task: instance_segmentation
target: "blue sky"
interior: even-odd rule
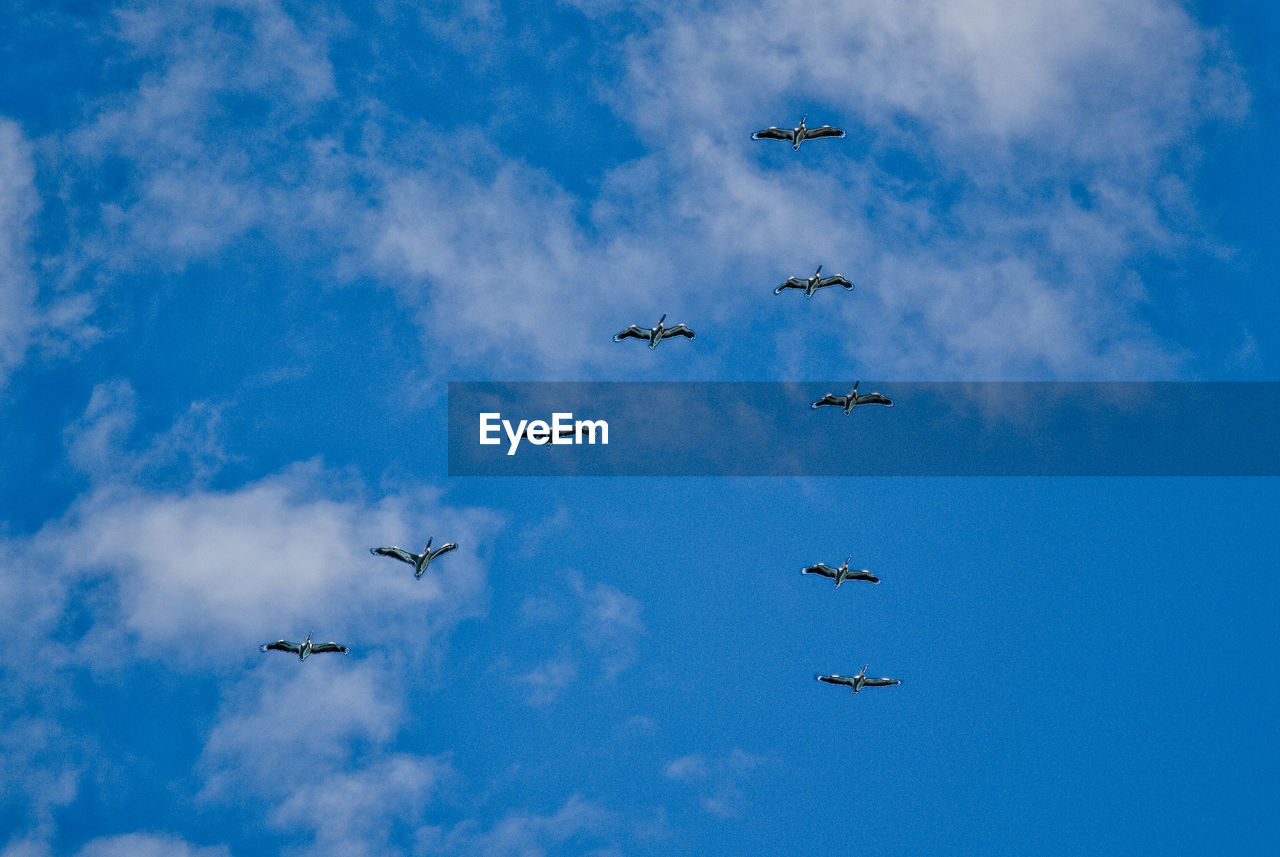
[[[447,381],[730,380],[814,382],[996,380],[1277,380],[1277,15],[1266,4],[944,2],[626,4],[600,0],[333,5],[248,1],[180,4],[9,3],[0,23],[0,414],[0,601],[8,634],[0,697],[0,857],[339,855],[1262,853],[1274,838],[1278,488],[1270,479],[501,479],[447,477]],[[460,544],[422,579],[366,550],[387,543],[416,549],[430,536]],[[805,115],[849,130],[796,151],[748,135]],[[310,633],[352,646],[350,658],[262,656],[258,643]],[[776,283],[821,265],[858,283],[854,293],[772,296]],[[699,332],[651,351],[611,335],[666,314]],[[833,589],[798,570],[851,555],[884,583]],[[863,666],[904,683],[851,696],[811,677]]]

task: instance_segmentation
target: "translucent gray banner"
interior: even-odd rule
[[[1187,383],[921,383],[863,382],[857,394],[882,393],[893,405],[866,402],[845,411],[843,404],[812,406],[828,394],[845,396],[853,385],[846,383],[449,383],[449,474],[457,476],[1280,476],[1280,384],[1233,382]]]

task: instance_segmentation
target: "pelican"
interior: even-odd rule
[[[801,574],[815,574],[835,580],[834,587],[838,588],[845,580],[861,580],[876,584],[880,583],[880,579],[866,570],[850,570],[848,566],[851,556],[838,568],[833,568],[821,563],[803,569]]]
[[[842,407],[847,416],[856,405],[873,404],[879,404],[887,406],[893,406],[892,400],[877,392],[861,395],[856,392],[860,381],[856,381],[849,395],[828,394],[816,402],[811,404],[811,408],[815,408],[828,405]]]
[[[846,134],[844,130],[839,129],[826,125],[811,129],[806,127],[807,114],[805,114],[797,127],[793,129],[783,129],[773,126],[752,134],[752,139],[776,139],[790,141],[795,152],[804,140],[826,137],[844,138]]]
[[[888,686],[901,684],[900,680],[885,678],[868,678],[865,674],[869,665],[864,667],[860,673],[852,677],[848,677],[836,675],[815,675],[815,679],[829,684],[850,686],[852,694],[856,694],[865,686]]]
[[[282,639],[273,643],[260,645],[260,651],[265,653],[270,650],[277,650],[297,654],[301,660],[305,660],[310,654],[334,652],[345,654],[349,653],[348,647],[332,642],[320,644],[312,644],[311,639],[312,634],[309,633],[303,644],[292,643]]]
[[[777,295],[787,289],[805,289],[805,298],[811,298],[817,289],[838,284],[848,290],[854,289],[854,284],[841,275],[837,275],[825,277],[820,277],[821,265],[819,265],[812,276],[806,279],[791,277],[775,289],[774,294]]]
[[[664,314],[655,327],[651,329],[640,328],[634,324],[613,337],[614,342],[619,342],[626,338],[633,338],[649,340],[649,349],[654,349],[661,340],[678,335],[691,339],[695,338],[695,333],[683,323],[670,328],[665,328],[663,324],[667,314]]]
[[[370,548],[370,554],[393,557],[414,566],[416,579],[421,579],[429,563],[442,554],[457,548],[456,543],[448,543],[434,551],[430,550],[433,537],[428,540],[422,554],[413,554],[398,547],[388,547]]]

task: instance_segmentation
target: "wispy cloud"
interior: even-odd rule
[[[36,286],[30,270],[30,259],[26,245],[29,234],[29,221],[35,209],[34,172],[29,146],[15,123],[0,119],[0,385],[6,380],[10,371],[21,361],[29,345],[37,321],[35,304]]]
[[[707,812],[721,818],[729,818],[741,815],[747,802],[744,782],[766,759],[735,748],[721,758],[708,758],[702,754],[692,754],[674,759],[665,766],[663,773],[666,778],[695,785],[699,793],[699,805]]]
[[[266,820],[276,830],[310,837],[296,852],[331,855],[400,854],[391,832],[398,825],[421,825],[424,811],[436,795],[441,782],[452,776],[451,765],[441,758],[396,752],[390,747],[408,717],[395,669],[387,661],[375,660],[354,668],[346,663],[299,670],[296,664],[258,670],[237,685],[220,712],[200,760],[206,783],[199,799],[207,804],[236,803],[251,795],[266,808]]]
[[[153,492],[134,486],[108,485],[79,500],[67,520],[44,535],[67,558],[75,557],[76,575],[87,582],[106,575],[118,591],[120,613],[95,631],[100,637],[123,633],[136,642],[135,655],[193,665],[214,651],[228,655],[265,636],[300,635],[314,629],[323,634],[360,634],[395,648],[403,633],[429,634],[481,609],[485,575],[474,550],[495,522],[490,514],[449,511],[430,499],[388,498],[373,503],[357,499],[319,499],[328,487],[342,492],[344,487],[314,463],[297,466],[234,491]],[[450,559],[450,573],[416,579],[367,552],[395,534],[416,533],[427,519],[455,534],[462,547]],[[204,640],[200,652],[171,645],[193,634]],[[411,606],[418,611],[411,622],[407,612]]]
[[[437,828],[427,828],[418,832],[422,853],[448,855],[475,855],[479,857],[503,857],[507,855],[528,857],[561,851],[572,843],[581,848],[588,842],[617,840],[615,814],[574,794],[554,813],[544,814],[514,812],[507,815],[485,830],[474,821],[464,822],[447,831]]]
[[[230,857],[230,851],[224,846],[198,847],[176,836],[148,833],[131,833],[123,835],[99,838],[89,842],[77,853],[77,857]]]
[[[177,836],[148,832],[136,832],[92,839],[74,853],[75,857],[231,857],[231,852],[224,846],[196,846]],[[44,839],[37,837],[29,837],[11,843],[0,853],[0,857],[52,857],[54,851]]]
[[[540,707],[548,705],[555,701],[566,688],[571,685],[578,675],[577,661],[570,657],[546,660],[540,663],[527,673],[517,676],[516,681],[528,689],[527,701],[529,705]]]
[[[611,680],[632,663],[635,657],[635,639],[646,631],[640,616],[641,603],[608,584],[601,582],[588,583],[578,571],[572,570],[566,574],[570,584],[581,605],[580,631],[584,645],[600,658],[604,677]]]
[[[538,172],[489,153],[484,168],[494,179],[459,178],[450,167],[390,172],[371,221],[388,279],[397,266],[419,281],[402,289],[433,318],[448,318],[472,340],[490,344],[497,360],[528,354],[552,369],[612,364],[601,332],[647,303],[725,323],[746,323],[771,285],[817,260],[840,266],[863,288],[831,311],[853,336],[816,341],[782,318],[776,325],[780,369],[805,374],[857,360],[888,373],[933,377],[1119,377],[1171,373],[1181,355],[1146,329],[1137,312],[1147,293],[1138,272],[1149,254],[1177,254],[1202,243],[1188,186],[1195,131],[1207,121],[1238,118],[1248,99],[1228,52],[1173,3],[1151,0],[1132,10],[1087,1],[1070,10],[998,4],[940,5],[838,4],[817,9],[780,1],[674,12],[655,31],[626,43],[626,79],[609,90],[615,106],[653,146],[649,154],[609,171],[595,200],[577,202]],[[796,120],[765,113],[817,102],[841,117],[856,139],[832,148],[819,170],[798,157],[770,170],[775,151],[742,144],[752,122]],[[558,313],[586,288],[592,291],[568,328]],[[474,281],[457,276],[471,258],[483,259],[486,273]],[[820,44],[822,61],[795,63],[796,51]],[[607,292],[590,286],[595,271],[609,272]],[[895,165],[905,150],[918,166],[905,171]],[[723,357],[733,346],[722,338],[713,348]],[[554,349],[538,332],[557,329]]]
[[[404,720],[405,694],[395,677],[436,663],[455,624],[485,610],[485,569],[475,553],[499,524],[487,509],[452,509],[426,487],[374,500],[358,477],[331,473],[317,462],[301,463],[254,482],[220,491],[191,486],[151,487],[155,466],[168,467],[179,438],[191,439],[183,416],[174,429],[129,445],[135,398],[127,383],[100,386],[84,418],[67,435],[75,458],[94,481],[66,514],[32,535],[0,538],[0,598],[23,618],[7,637],[11,655],[0,676],[13,691],[0,698],[0,747],[5,747],[0,805],[30,821],[35,848],[54,812],[76,801],[82,780],[95,778],[110,760],[100,756],[94,730],[78,718],[87,674],[120,677],[151,671],[219,685],[225,697],[204,753],[205,796],[214,801],[231,789],[251,788],[278,808],[274,826],[308,831],[329,854],[354,854],[357,840],[381,854],[379,819],[417,813],[449,766],[438,759],[387,750]],[[424,520],[446,528],[463,547],[450,556],[448,573],[415,580],[408,568],[368,554],[368,548],[421,531]],[[256,646],[282,636],[300,640],[309,632],[351,645],[354,658],[316,658],[300,670],[296,660],[259,654]],[[325,794],[355,802],[346,814],[323,806]],[[412,786],[424,797],[391,801],[388,789]],[[329,792],[300,797],[318,783]],[[364,746],[358,765],[352,753]],[[387,807],[381,817],[369,807]]]
[[[33,235],[33,222],[40,206],[36,186],[33,147],[17,123],[0,116],[0,391],[5,387],[12,372],[20,366],[33,346],[55,355],[92,342],[100,334],[87,320],[91,307],[85,295],[43,288],[37,272],[37,259],[30,246]]]
[[[1052,8],[1013,3],[839,3],[818,8],[783,0],[697,6],[655,17],[653,29],[602,48],[600,91],[647,152],[603,166],[590,195],[572,192],[545,171],[495,143],[480,125],[432,125],[388,110],[393,93],[339,87],[345,71],[331,49],[336,23],[301,19],[266,1],[255,3],[131,7],[118,16],[117,39],[152,67],[129,89],[101,100],[61,153],[70,174],[91,175],[108,156],[127,164],[129,193],[106,202],[81,244],[111,270],[126,270],[144,260],[179,267],[257,229],[285,252],[321,258],[341,280],[368,279],[401,295],[439,372],[449,365],[537,377],[605,374],[636,362],[608,341],[612,332],[668,311],[701,328],[699,368],[661,362],[662,371],[717,371],[741,363],[741,336],[709,334],[752,327],[772,285],[821,261],[860,284],[855,296],[828,303],[837,334],[813,337],[792,304],[774,300],[779,313],[749,352],[761,370],[813,377],[855,363],[905,377],[1117,377],[1171,374],[1182,355],[1147,328],[1139,312],[1152,286],[1140,277],[1149,256],[1199,252],[1212,243],[1196,220],[1194,134],[1208,122],[1242,116],[1249,98],[1224,43],[1169,0],[1148,0],[1122,8],[1092,0]],[[852,133],[812,156],[745,140],[759,123],[785,123],[823,110]],[[448,44],[459,26],[499,32],[507,25],[493,5],[480,2],[438,17],[401,20]],[[230,102],[261,121],[231,123]],[[336,113],[360,119],[348,129],[332,124]],[[821,61],[796,62],[797,52],[811,49]],[[240,27],[217,26],[218,15],[233,17]]]
[[[632,665],[636,657],[636,640],[647,632],[640,615],[642,607],[639,601],[604,582],[588,582],[579,570],[571,569],[565,572],[569,596],[528,596],[522,601],[520,611],[523,623],[535,631],[541,640],[555,645],[558,653],[538,663],[531,671],[515,677],[517,681],[529,689],[528,704],[543,707],[553,702],[580,677],[597,674],[606,682],[615,680],[619,674]]]

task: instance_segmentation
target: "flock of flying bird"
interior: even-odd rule
[[[804,140],[827,137],[843,138],[845,131],[826,125],[811,129],[806,127],[807,113],[795,129],[783,129],[773,126],[753,134],[751,139],[779,139],[791,142],[793,151],[797,151]],[[774,294],[780,294],[787,289],[803,289],[807,298],[811,298],[817,289],[837,285],[851,291],[855,286],[841,275],[822,277],[820,264],[813,274],[806,279],[791,277],[775,289]],[[857,405],[870,404],[893,405],[892,401],[880,393],[858,394],[859,382],[855,381],[854,386],[847,395],[827,394],[810,407],[834,406],[842,408],[846,416]],[[822,563],[802,569],[802,574],[815,574],[834,580],[834,589],[847,580],[859,580],[879,585],[880,579],[866,570],[850,570],[848,557],[840,567],[834,568]],[[849,686],[854,695],[867,686],[889,686],[902,683],[898,679],[866,677],[867,665],[855,676],[827,675],[815,675],[816,680],[830,684]]]
[[[807,113],[794,129],[783,129],[773,126],[751,134],[753,139],[776,139],[791,142],[793,151],[797,151],[805,140],[829,137],[842,138],[846,132],[828,125],[812,128],[806,127]],[[415,554],[395,546],[371,548],[370,552],[375,555],[391,557],[413,566],[415,579],[422,579],[430,562],[442,554],[457,548],[456,543],[448,543],[433,551],[429,538],[422,554]],[[678,336],[695,339],[695,332],[683,323],[669,328],[664,326],[665,313],[653,328],[641,328],[634,324],[612,337],[616,343],[628,338],[646,340],[651,351],[664,339]],[[803,290],[806,298],[811,298],[818,289],[838,285],[847,290],[853,290],[855,285],[840,275],[822,277],[820,264],[812,275],[806,278],[790,277],[773,291],[777,295],[788,289]],[[892,400],[879,393],[861,394],[857,393],[859,382],[855,382],[848,395],[828,394],[812,404],[812,408],[830,406],[841,407],[847,416],[856,405],[873,404],[892,406]],[[273,650],[297,654],[300,661],[315,653],[350,653],[348,647],[334,642],[313,645],[310,633],[302,644],[281,640],[259,646],[262,652]],[[801,573],[818,575],[834,580],[835,589],[849,579],[879,584],[880,579],[869,571],[849,568],[850,557],[837,569],[822,563],[804,568]],[[899,679],[866,677],[867,665],[855,676],[815,675],[816,680],[830,684],[848,686],[855,695],[864,687],[899,685]]]
[[[752,133],[752,139],[776,139],[791,142],[793,151],[798,150],[804,140],[828,137],[843,138],[846,131],[828,125],[812,128],[806,127],[806,113],[794,129],[782,129],[774,126]],[[631,337],[647,341],[650,349],[655,349],[662,340],[677,336],[694,339],[696,333],[684,323],[667,328],[664,324],[666,317],[665,313],[653,328],[642,328],[634,323],[614,336],[615,343]],[[811,298],[818,289],[837,285],[852,291],[855,285],[842,275],[821,277],[821,264],[812,275],[806,278],[790,277],[773,291],[776,296],[789,289],[803,290],[806,298]],[[857,395],[857,381],[854,387],[848,395],[828,394],[810,406],[815,408],[827,405],[841,407],[847,416],[855,405],[870,404],[893,405],[892,401],[879,393]]]
[[[415,579],[421,579],[426,571],[430,562],[445,553],[457,549],[457,543],[447,543],[433,551],[430,547],[434,537],[430,537],[421,555],[415,554],[395,546],[371,548],[370,553],[375,555],[392,557],[413,566]],[[310,654],[321,653],[335,653],[348,654],[350,650],[347,646],[332,642],[321,644],[312,644],[310,634],[302,644],[293,643],[283,639],[259,647],[262,652],[273,650],[282,651],[298,655],[300,660],[305,660]]]

